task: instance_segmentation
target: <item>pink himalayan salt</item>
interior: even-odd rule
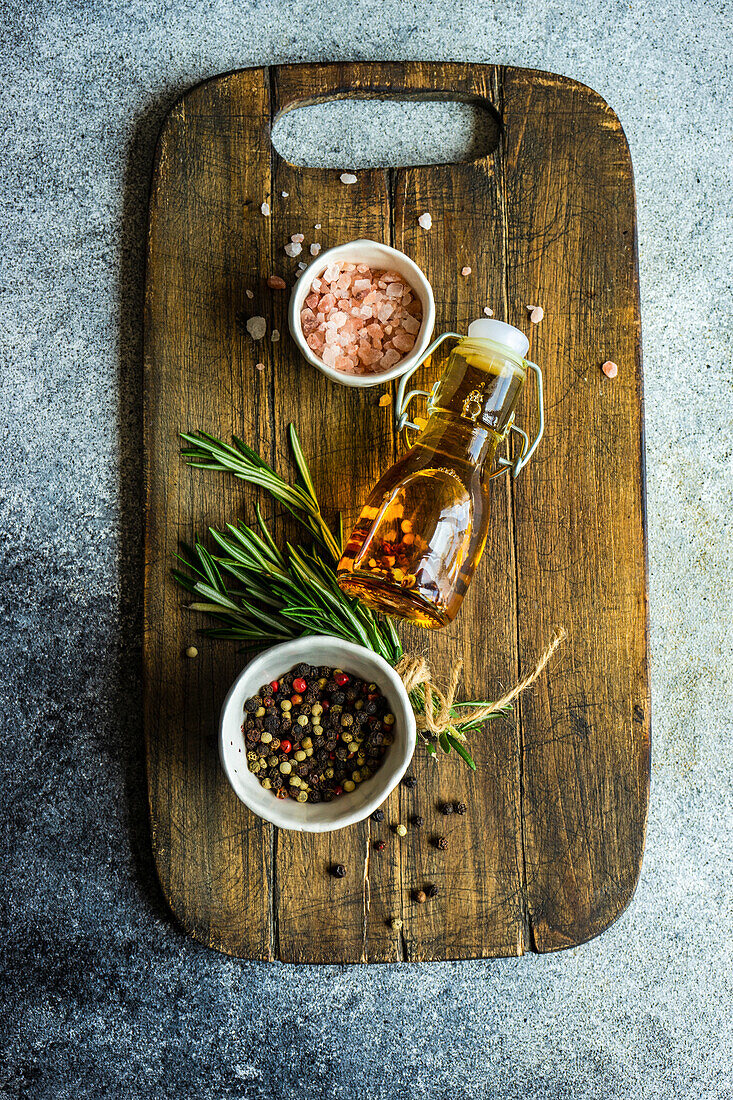
[[[535,324],[541,322],[544,316],[544,309],[540,306],[528,306],[527,307],[530,312],[530,321]]]
[[[413,347],[422,322],[422,305],[412,290],[396,270],[373,271],[369,265],[333,262],[312,283],[301,312],[301,324],[308,346],[325,364],[345,373],[355,374],[376,373],[389,369],[400,361]]]
[[[607,361],[603,363],[602,368],[601,368],[606,377],[611,378],[617,377],[618,372],[618,367],[616,363],[612,361]]]
[[[465,277],[469,275],[470,275],[472,270],[470,266],[464,266],[461,270],[461,275]]]
[[[430,214],[426,212],[421,215],[418,219],[418,223],[420,227],[427,231],[432,228],[432,218]]]

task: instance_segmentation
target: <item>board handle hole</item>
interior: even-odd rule
[[[290,106],[275,118],[271,138],[276,151],[282,159],[296,167],[340,170],[412,167],[476,161],[491,154],[498,146],[501,129],[499,118],[486,101],[481,99],[437,98],[433,95],[413,98],[365,96],[331,99]]]

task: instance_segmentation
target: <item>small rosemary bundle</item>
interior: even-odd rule
[[[343,533],[340,516],[338,537],[334,535],[322,515],[312,479],[293,424],[288,426],[288,436],[297,472],[294,484],[284,480],[272,467],[236,436],[231,446],[205,433],[182,434],[184,459],[193,467],[227,473],[264,489],[308,531],[309,545],[294,547],[289,541],[279,549],[262,516],[259,506],[255,506],[257,531],[241,520],[222,531],[208,529],[214,546],[210,552],[198,539],[178,557],[185,570],[174,570],[175,579],[196,598],[189,609],[210,615],[218,625],[202,631],[212,637],[240,642],[243,649],[261,648],[305,635],[331,634],[375,651],[395,667],[405,681],[415,713],[419,734],[430,754],[456,752],[474,771],[476,766],[466,745],[466,733],[511,710],[516,691],[496,704],[488,702],[453,703],[460,667],[454,668],[447,694],[433,686],[425,662],[405,656],[392,618],[377,615],[339,589],[335,569],[342,553]]]

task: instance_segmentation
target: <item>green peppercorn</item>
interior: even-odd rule
[[[299,762],[305,761],[306,757],[306,752],[301,749],[294,753],[294,759]]]
[[[329,779],[332,779],[334,776],[334,771],[333,767],[329,767],[325,769],[324,776]]]
[[[310,746],[304,750],[306,754],[307,757],[311,757],[313,755],[314,751],[313,747],[311,746]]]
[[[390,713],[386,713],[383,719],[383,723],[388,726],[390,726],[394,724],[396,720],[394,714]]]
[[[307,715],[299,715],[297,719],[297,724],[302,727],[307,726],[309,721]]]
[[[305,803],[308,799],[308,793],[304,790],[300,790],[295,800],[300,803]]]
[[[247,760],[252,762],[258,759],[258,756],[256,752],[252,750],[247,752]]]
[[[267,776],[261,780],[261,786],[265,789],[271,789],[272,786],[271,781]]]
[[[264,716],[266,714],[266,710],[264,706],[259,706],[255,712],[255,717],[259,718]]]
[[[363,777],[359,770],[352,771],[352,780],[357,784],[361,782]]]
[[[343,784],[344,791],[352,792],[355,788],[355,783],[350,780],[345,780]]]
[[[272,734],[267,731],[263,731],[260,737],[260,741],[265,744],[268,744],[272,742]]]
[[[315,717],[322,715],[323,711],[321,704],[315,703],[311,708],[311,714]]]
[[[407,827],[403,824],[398,824],[395,830],[398,836],[403,837],[407,834]]]
[[[308,748],[312,748],[313,743],[311,737],[307,736],[302,739],[301,744],[303,749],[307,750]]]
[[[342,741],[346,744],[350,744],[353,740],[353,736],[349,731],[344,731],[341,735]]]
[[[292,702],[288,699],[283,699],[280,704],[281,710],[286,712],[291,710],[292,706]]]
[[[350,727],[353,723],[353,716],[347,713],[342,715],[341,720],[341,725],[344,727]]]
[[[270,767],[274,767],[277,766],[279,758],[275,755],[267,757],[267,762]]]
[[[291,773],[292,767],[291,763],[287,760],[283,760],[279,766],[279,770],[282,774],[287,775]]]

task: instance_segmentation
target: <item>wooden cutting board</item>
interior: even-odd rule
[[[239,957],[305,962],[437,960],[543,952],[576,945],[608,928],[629,902],[639,875],[648,805],[650,726],[648,686],[642,380],[633,175],[627,143],[617,117],[594,91],[562,77],[536,71],[475,65],[387,63],[280,67],[237,72],[194,87],[170,111],[158,144],[150,204],[145,326],[146,473],[145,716],[152,843],[163,892],[182,927],[205,944]],[[371,485],[399,452],[389,410],[378,407],[381,388],[360,392],[331,384],[301,360],[287,335],[287,294],[268,291],[265,277],[278,272],[291,284],[296,264],[282,247],[296,231],[326,247],[361,236],[386,241],[408,253],[425,271],[435,290],[438,331],[465,328],[486,306],[531,336],[530,357],[544,368],[547,428],[537,455],[516,481],[493,481],[493,519],[484,558],[456,623],[442,632],[403,630],[408,648],[424,653],[436,670],[464,658],[464,698],[495,698],[532,665],[559,625],[569,632],[562,650],[510,720],[492,723],[470,744],[479,768],[473,775],[453,756],[434,766],[419,746],[413,760],[418,790],[398,789],[386,803],[386,825],[367,821],[329,836],[282,834],[240,805],[224,779],[217,757],[217,722],[222,699],[244,660],[228,643],[200,641],[197,661],[183,656],[202,622],[187,610],[170,574],[179,542],[250,511],[254,494],[238,482],[187,468],[180,460],[178,431],[203,429],[224,438],[236,433],[287,472],[286,424],[295,422],[322,501],[349,524]],[[472,163],[359,172],[356,185],[342,185],[338,172],[294,167],[277,156],[268,137],[277,114],[327,97],[397,96],[475,100],[495,114],[497,139],[492,153]],[[284,333],[280,343],[254,343],[245,332],[246,318],[256,313]],[[426,821],[400,842],[386,826],[416,814]],[[469,804],[466,817],[442,818],[436,806],[454,798]],[[437,899],[419,906],[411,893],[430,882],[440,887]],[[534,412],[528,385],[518,421],[531,430]],[[526,304],[542,304],[546,315],[537,327],[528,323]],[[606,358],[620,365],[612,382],[599,371]],[[343,881],[326,873],[332,861],[347,865]],[[431,232],[416,225],[423,211],[433,214]],[[420,381],[431,384],[440,369],[426,365]],[[450,848],[441,854],[431,842],[446,833]],[[377,835],[388,841],[381,855],[369,845]]]

